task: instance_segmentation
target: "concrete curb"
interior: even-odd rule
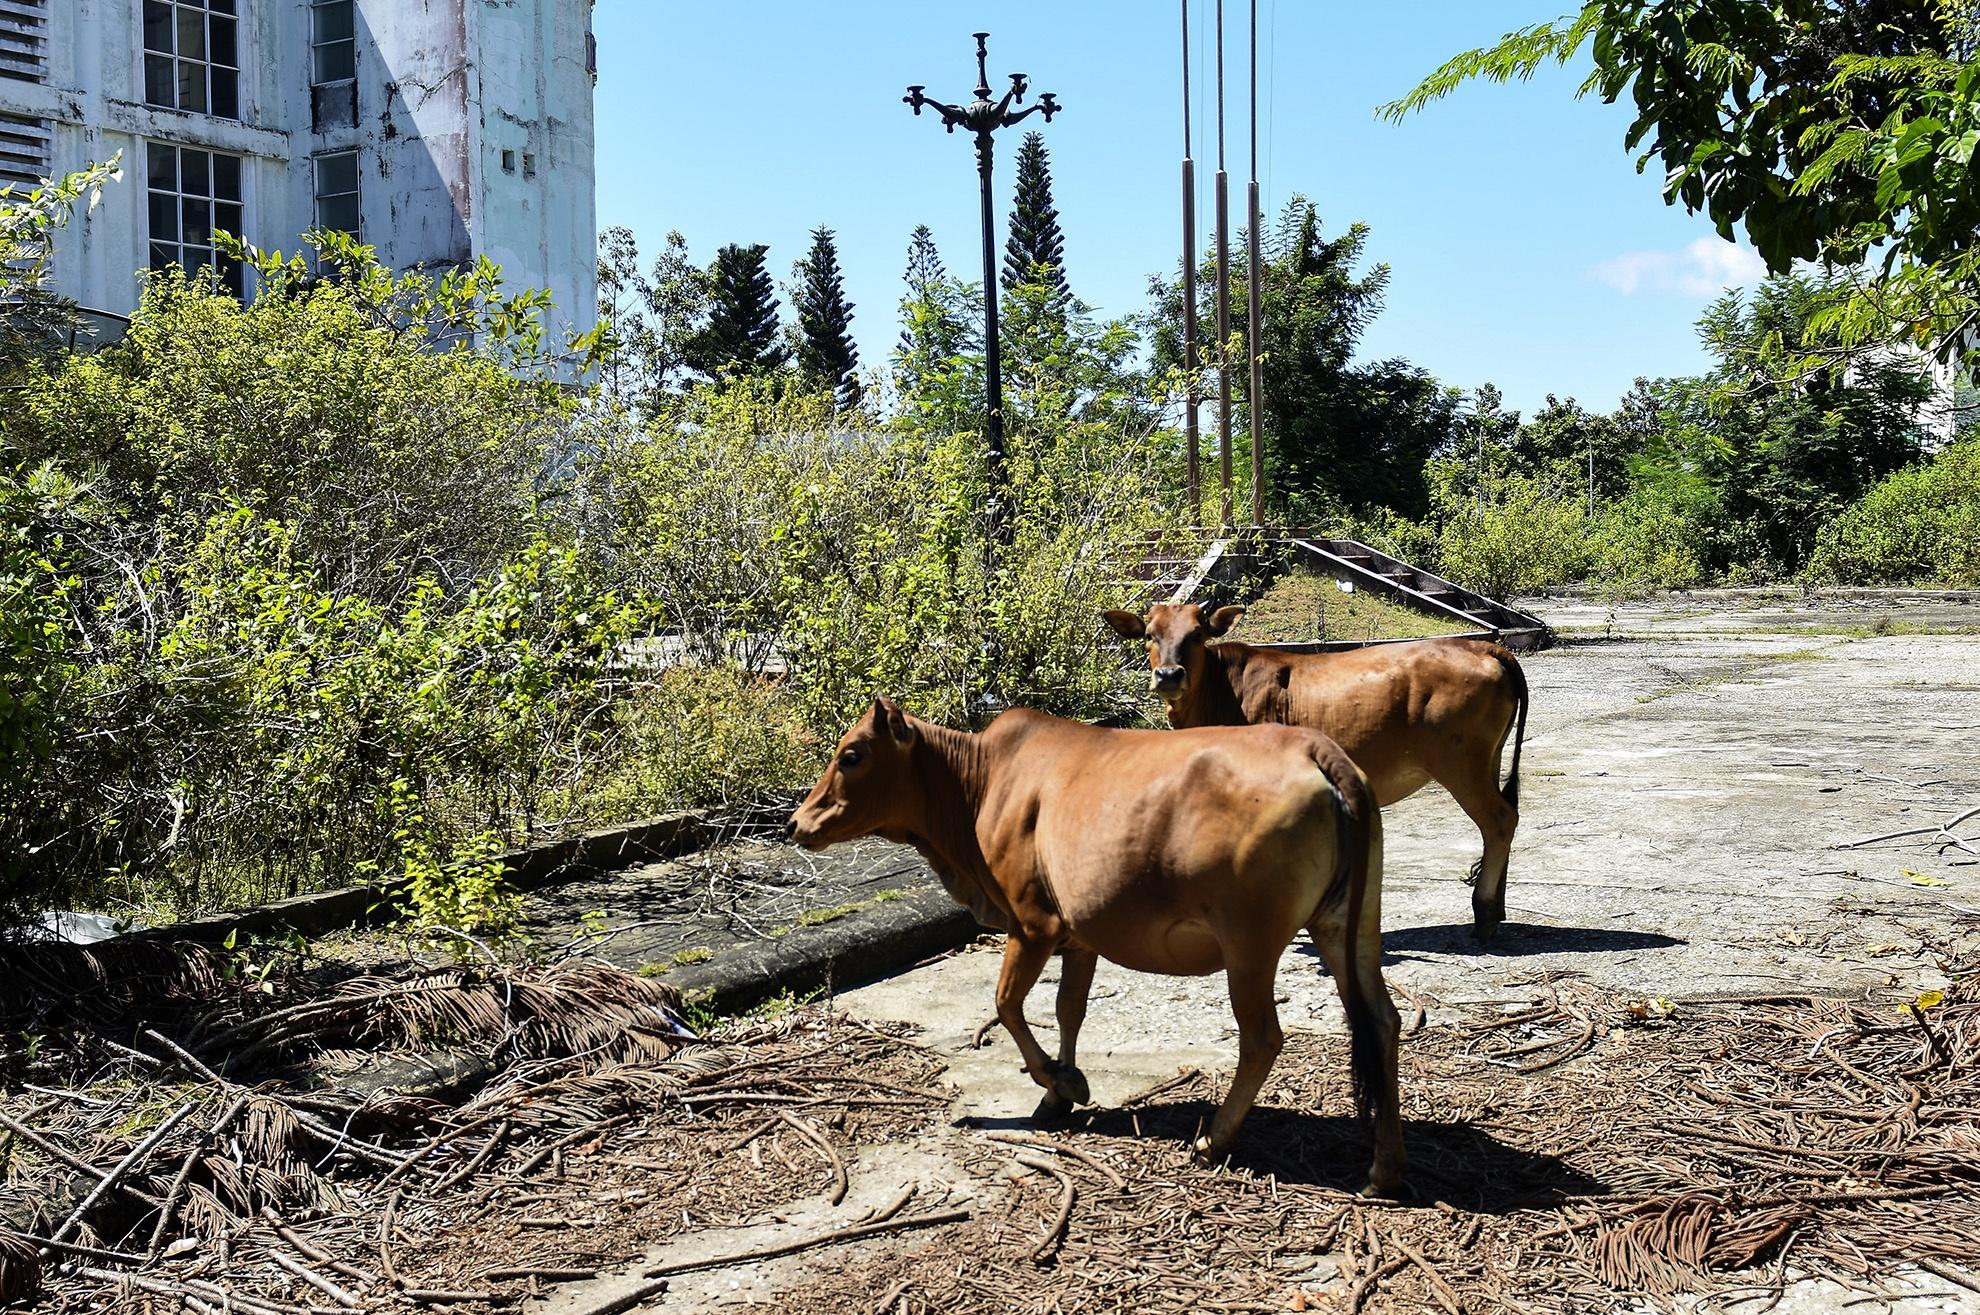
[[[518,890],[532,890],[587,871],[607,871],[634,863],[675,856],[707,845],[717,831],[709,812],[682,812],[575,835],[500,856],[510,880]],[[131,933],[115,939],[142,939],[219,944],[235,932],[264,935],[291,931],[307,935],[390,920],[387,911],[399,884],[394,882],[345,887]]]
[[[848,987],[888,975],[919,960],[966,944],[986,931],[938,885],[905,892],[899,899],[868,905],[828,923],[796,927],[775,940],[734,945],[706,961],[675,969],[663,979],[688,1001],[723,1014],[741,1012],[787,991],[800,995],[822,988]]]

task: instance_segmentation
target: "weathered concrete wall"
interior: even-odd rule
[[[593,77],[586,64],[592,0],[478,0],[471,10],[476,57],[472,108],[481,141],[474,161],[485,206],[474,227],[477,248],[502,265],[512,285],[549,287],[564,323],[587,328],[596,322],[596,230],[594,172]]]
[[[123,151],[124,181],[107,192],[103,206],[58,239],[55,275],[58,291],[90,306],[126,313],[134,305],[149,252],[144,141],[161,140],[243,156],[245,235],[257,245],[291,251],[314,221],[315,155],[355,149],[360,152],[360,235],[394,268],[453,266],[483,253],[502,265],[511,287],[550,287],[562,324],[588,327],[596,321],[592,77],[586,65],[592,0],[358,0],[355,85],[312,89],[309,0],[245,0],[241,5],[241,120],[233,121],[144,105],[141,0],[54,0],[49,6],[49,68],[44,84],[0,78],[0,111],[46,119],[54,125],[52,169],[63,173]]]
[[[472,165],[474,134],[468,95],[472,64],[469,30],[471,0],[396,0],[360,5],[358,28],[358,130],[330,129],[332,140],[361,144],[361,210],[365,240],[374,244],[385,262],[399,268],[436,267],[466,262],[474,256],[471,227],[478,205]]]

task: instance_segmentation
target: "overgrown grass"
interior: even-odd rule
[[[1419,638],[1461,633],[1475,628],[1456,621],[1419,612],[1359,588],[1343,593],[1333,577],[1305,568],[1283,575],[1248,610],[1231,637],[1248,642],[1295,642]]]

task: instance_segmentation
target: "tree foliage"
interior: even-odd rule
[[[1044,283],[1061,296],[1071,295],[1064,267],[1064,238],[1052,192],[1049,155],[1041,132],[1027,132],[1017,156],[1015,198],[1009,224],[1000,284],[1007,291],[1029,283]]]
[[[857,407],[863,392],[858,375],[858,356],[851,330],[852,304],[846,299],[833,232],[822,226],[813,230],[811,251],[798,262],[794,272],[796,288],[793,297],[799,334],[795,363],[808,382],[832,392],[842,410]]]
[[[1423,463],[1449,437],[1457,398],[1423,370],[1397,359],[1356,364],[1355,351],[1364,331],[1380,313],[1390,270],[1380,263],[1361,270],[1370,230],[1358,223],[1337,238],[1324,237],[1315,205],[1295,195],[1264,239],[1263,354],[1265,461],[1268,495],[1292,519],[1312,519],[1343,508],[1387,507],[1413,517],[1428,507]],[[1181,283],[1156,280],[1152,289],[1157,302],[1155,360],[1158,368],[1178,368],[1183,360]],[[1224,347],[1214,341],[1214,281],[1206,258],[1198,319],[1202,361],[1218,361]],[[1249,419],[1249,379],[1239,330],[1228,347],[1235,391]],[[1233,275],[1233,301],[1242,305],[1249,273],[1241,259]]]
[[[982,352],[978,324],[981,311],[981,287],[949,277],[929,228],[921,224],[912,231],[903,280],[907,288],[899,305],[901,328],[893,360],[896,389],[904,401],[928,398],[931,394],[922,383],[951,368],[960,356]]]
[[[755,375],[779,370],[789,362],[789,351],[781,339],[774,283],[766,267],[767,246],[732,244],[721,247],[709,274],[709,308],[706,323],[696,336],[689,354],[695,368],[709,375]]]
[[[602,366],[601,384],[615,396],[651,415],[686,383],[690,371],[693,340],[707,312],[710,293],[709,271],[691,263],[684,238],[678,231],[669,231],[650,268],[642,269],[636,238],[629,228],[611,227],[599,234],[599,310],[611,329],[611,344]]]
[[[100,202],[103,188],[123,177],[115,159],[27,188],[11,184],[0,188],[0,382],[28,361],[47,360],[63,349],[75,322],[73,305],[45,285],[59,231],[69,222],[78,203],[90,212]]]
[[[1833,332],[1828,353],[1809,353],[1796,369],[1896,338],[1935,352],[1980,358],[1980,189],[1973,158],[1980,136],[1980,8],[1965,0],[1592,0],[1572,17],[1508,33],[1496,46],[1461,53],[1382,113],[1398,119],[1477,77],[1502,82],[1529,76],[1544,64],[1591,56],[1594,66],[1581,88],[1613,103],[1628,95],[1637,114],[1624,139],[1641,169],[1658,165],[1668,202],[1707,214],[1728,240],[1742,230],[1775,273],[1786,273],[1795,261],[1822,261],[1853,276],[1830,290],[1820,323]]]

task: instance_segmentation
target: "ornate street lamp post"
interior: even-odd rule
[[[938,112],[948,133],[961,126],[975,133],[980,182],[987,405],[986,428],[986,470],[989,486],[989,524],[993,543],[1008,543],[1004,480],[1005,450],[1001,380],[1001,359],[992,194],[994,130],[1014,125],[1034,113],[1042,113],[1047,122],[1060,108],[1053,93],[1041,94],[1037,104],[1012,113],[1012,106],[1022,104],[1030,83],[1025,73],[1010,74],[1011,87],[993,103],[986,70],[988,32],[975,32],[979,75],[972,102],[957,108],[924,96],[924,85],[911,85],[904,100],[918,116],[925,106]]]

